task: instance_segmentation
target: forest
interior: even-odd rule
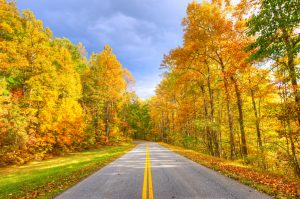
[[[182,46],[173,49],[164,57],[161,67],[166,70],[153,98],[149,102],[154,134],[159,136],[162,141],[203,152],[210,155],[231,160],[239,160],[245,164],[252,165],[262,170],[283,173],[287,175],[300,177],[300,127],[300,97],[299,88],[300,70],[299,66],[300,38],[300,0],[284,0],[242,1],[238,5],[230,4],[230,1],[215,0],[211,2],[198,3],[194,1],[188,5],[187,14],[182,23],[184,33]]]
[[[50,28],[44,27],[42,21],[37,19],[31,11],[18,11],[15,2],[0,0],[0,166],[26,163],[32,160],[40,160],[56,155],[108,145],[116,145],[138,139],[164,142],[194,150],[217,157],[232,160],[238,160],[244,164],[252,165],[265,171],[281,172],[300,177],[300,95],[299,90],[300,68],[300,0],[243,0],[238,4],[232,4],[227,0],[214,0],[210,2],[192,2],[188,4],[186,16],[182,21],[183,35],[182,45],[170,50],[163,58],[161,67],[164,72],[154,96],[146,100],[139,99],[132,88],[135,83],[134,77],[120,62],[110,46],[106,45],[101,52],[89,55],[82,43],[75,44],[66,38],[58,38],[52,35]]]
[[[88,59],[86,50],[82,43],[74,44],[66,38],[55,38],[48,27],[44,27],[42,21],[36,19],[33,13],[27,10],[19,13],[15,2],[9,2],[5,0],[0,0],[0,7],[0,145],[0,165],[23,164],[31,160],[39,160],[56,155],[72,152],[104,145],[114,145],[131,140],[130,135],[134,134],[132,126],[136,129],[141,127],[135,124],[134,117],[127,117],[130,109],[142,107],[141,103],[134,93],[130,90],[134,83],[134,79],[130,72],[121,65],[110,46],[106,45],[100,53],[93,53]]]

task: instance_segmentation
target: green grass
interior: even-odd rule
[[[84,178],[127,152],[134,147],[133,143],[120,146],[112,147],[108,147],[65,155],[44,161],[34,162],[21,166],[15,166],[3,168],[0,169],[0,198],[51,198],[73,185]]]

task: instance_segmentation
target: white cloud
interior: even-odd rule
[[[155,93],[156,85],[160,82],[161,78],[157,75],[148,75],[150,76],[146,76],[139,78],[141,79],[137,79],[137,83],[135,87],[135,89],[137,93],[142,99],[146,99],[154,95]]]
[[[131,71],[136,80],[136,92],[141,98],[146,98],[154,94],[155,87],[161,79],[159,75],[162,73],[159,69],[163,54],[167,53],[171,48],[175,48],[182,43],[182,32],[181,21],[185,14],[187,3],[192,0],[166,0],[162,1],[158,0],[100,0],[92,0],[88,2],[85,0],[45,0],[41,1],[37,0],[18,0],[19,7],[23,9],[29,9],[33,10],[38,18],[42,19],[45,25],[50,27],[54,31],[55,36],[66,37],[75,42],[83,42],[89,52],[98,52],[102,50],[104,44],[110,44],[122,64]]]

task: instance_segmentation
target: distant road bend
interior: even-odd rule
[[[220,198],[229,199],[252,199],[265,199],[272,198],[249,187],[220,174],[212,170],[191,161],[155,143],[142,142],[134,149],[128,153],[66,191],[55,199],[222,199]]]

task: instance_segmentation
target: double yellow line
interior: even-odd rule
[[[154,197],[152,183],[151,165],[150,164],[150,154],[148,144],[146,146],[146,158],[145,162],[144,177],[143,186],[142,195],[142,199],[147,199],[147,187],[148,189],[148,199],[154,199]]]

